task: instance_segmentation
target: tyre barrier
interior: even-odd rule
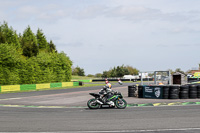
[[[200,84],[191,84],[187,85],[179,85],[163,86],[162,84],[162,99],[193,99],[200,98]],[[128,86],[128,96],[131,97],[136,97],[137,94],[138,96],[138,98],[143,98],[143,85],[139,85],[137,91],[137,87],[134,85],[132,86]]]
[[[140,85],[138,87],[138,98],[143,98],[143,87],[144,86]]]
[[[80,81],[79,82],[79,86],[83,86],[84,84],[84,82]]]
[[[188,99],[189,97],[189,86],[187,85],[182,85],[184,86],[180,86],[180,90],[179,97],[181,99]]]
[[[197,85],[189,85],[189,98],[192,99],[196,99],[197,97]]]
[[[136,92],[137,93],[136,85],[131,85],[133,86],[128,86],[128,97],[136,97],[137,96]]]
[[[180,86],[170,86],[169,89],[169,99],[179,99],[179,90]]]
[[[198,85],[197,88],[197,98],[200,98],[200,85]]]
[[[168,99],[169,97],[169,86],[163,86],[163,99]]]

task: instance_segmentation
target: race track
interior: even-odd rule
[[[200,133],[200,124],[199,126],[200,118],[200,105],[194,105],[192,106],[182,106],[148,107],[131,107],[123,110],[117,109],[106,109],[90,110],[86,108],[57,109],[35,108],[14,108],[0,107],[0,131],[3,132],[64,132],[68,131],[79,132],[117,132],[148,132],[153,133],[157,131],[164,133],[170,133],[174,132],[181,133]]]
[[[122,110],[118,109],[105,109],[91,110],[86,107],[86,101],[92,97],[87,93],[92,92],[98,92],[101,87],[91,87],[87,88],[81,88],[71,89],[57,90],[34,92],[2,94],[0,96],[0,119],[0,132],[131,132],[138,133],[142,132],[155,133],[200,133],[200,105],[190,105],[182,106],[178,105],[153,107],[128,107]],[[180,99],[173,100],[163,99],[140,99],[131,97],[127,97],[127,83],[122,86],[116,85],[112,88],[121,91],[128,103],[145,103],[152,102],[150,103],[163,102],[180,102]],[[199,99],[191,99],[181,100],[185,102],[200,101]],[[26,106],[18,106],[16,105],[28,105]],[[40,106],[39,108],[35,106]]]

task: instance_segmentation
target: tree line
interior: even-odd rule
[[[30,26],[29,26],[24,30],[23,34],[17,34],[17,32],[5,22],[0,25],[0,85],[25,84],[47,83],[52,82],[61,82],[70,81],[72,72],[71,65],[72,67],[72,62],[68,56],[63,52],[57,52],[56,47],[52,40],[48,42],[44,34],[41,29],[38,29],[36,34],[33,33]]]
[[[127,65],[126,66],[122,65],[121,66],[117,66],[109,69],[110,70],[106,70],[101,73],[96,73],[95,75],[89,74],[87,76],[89,77],[104,78],[121,77],[123,77],[125,75],[137,75],[139,74],[139,70],[131,66]],[[84,74],[84,69],[77,66],[76,68],[72,68],[72,75],[85,76],[85,75],[79,75],[77,72],[81,73],[79,74]]]

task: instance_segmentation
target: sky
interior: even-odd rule
[[[185,71],[194,68],[198,68],[198,64],[200,63],[200,0],[5,0],[0,0],[0,21],[1,25],[5,21],[19,33],[23,34],[24,31],[29,25],[34,33],[36,33],[38,28],[42,29],[48,41],[52,39],[56,47],[59,52],[63,52],[67,54],[73,62],[74,67],[78,66],[84,69],[86,74],[96,74],[117,66],[125,65],[129,65],[142,71],[156,71],[180,68]]]

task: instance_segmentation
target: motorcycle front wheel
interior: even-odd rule
[[[93,99],[88,100],[87,105],[90,109],[98,109],[100,106],[100,104],[95,101],[97,100],[93,98]]]
[[[125,109],[127,105],[127,102],[123,99],[117,99],[115,103],[116,107],[119,109]]]

